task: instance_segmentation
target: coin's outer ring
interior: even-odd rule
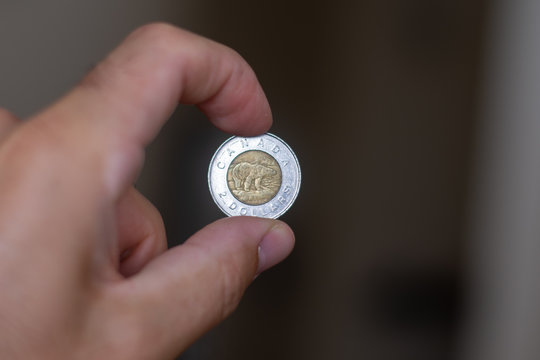
[[[227,216],[253,216],[269,218],[278,218],[292,206],[299,192],[301,180],[301,173],[299,163],[292,149],[280,138],[269,133],[260,136],[247,138],[234,136],[226,140],[218,149],[211,160],[208,173],[208,181],[210,192],[215,203]],[[275,158],[280,166],[282,174],[282,182],[278,192],[269,202],[259,205],[248,205],[237,200],[231,192],[228,185],[227,174],[230,164],[239,155],[250,150],[260,150]]]

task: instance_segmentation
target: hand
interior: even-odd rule
[[[25,122],[21,122],[3,109],[0,116],[0,359],[161,359],[174,357],[203,333],[229,315],[256,274],[276,264],[291,252],[294,241],[292,231],[282,222],[267,219],[240,217],[219,220],[201,230],[180,246],[167,250],[163,223],[157,210],[131,185],[142,165],[145,147],[157,133],[178,102],[197,104],[216,126],[225,131],[247,136],[265,132],[271,126],[271,113],[265,96],[252,70],[238,54],[223,46],[168,25],[152,24],[135,31],[76,87],[58,102]]]

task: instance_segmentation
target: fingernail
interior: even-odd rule
[[[257,275],[284,260],[291,252],[294,246],[294,235],[290,228],[282,223],[276,223],[266,234],[261,241],[258,248],[258,266]]]

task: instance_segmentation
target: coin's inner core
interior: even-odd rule
[[[256,150],[251,150],[238,155],[232,162],[229,167],[227,173],[227,180],[228,186],[234,197],[243,203],[250,205],[261,205],[271,200],[278,192],[281,186],[282,178],[281,168],[276,160],[270,155],[265,152]]]

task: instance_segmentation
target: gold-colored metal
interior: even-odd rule
[[[240,154],[233,160],[228,169],[227,174],[228,187],[235,198],[243,203],[250,205],[258,205],[263,204],[271,200],[276,195],[280,188],[282,180],[282,175],[280,167],[277,161],[270,155],[265,152],[256,150],[251,150]]]

